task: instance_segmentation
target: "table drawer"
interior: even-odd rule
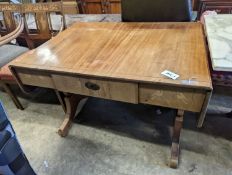
[[[193,89],[187,88],[173,87],[157,85],[151,85],[141,84],[143,85],[139,85],[139,102],[141,103],[155,105],[185,110],[195,112],[200,112],[202,108],[206,94],[207,93],[203,90]]]
[[[69,76],[57,75],[52,75],[53,81],[55,85],[57,90],[65,92],[74,93],[89,96],[102,98],[107,99],[132,103],[138,103],[138,84],[134,83],[123,82],[110,80],[97,79],[78,77]]]
[[[40,72],[39,73],[34,71],[24,70],[17,70],[17,75],[22,83],[22,84],[35,86],[47,88],[54,88],[54,85],[52,79],[49,75],[49,74],[44,73]]]

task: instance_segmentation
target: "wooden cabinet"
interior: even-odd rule
[[[81,0],[81,12],[87,14],[108,14],[117,13],[121,13],[121,1],[119,0]]]
[[[224,14],[232,14],[232,0],[200,0],[199,2],[198,19],[200,18],[200,17],[203,12],[208,10],[213,11],[213,10],[217,12],[217,13]]]

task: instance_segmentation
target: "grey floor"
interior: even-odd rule
[[[171,169],[167,166],[170,155],[171,131],[174,111],[169,109],[161,108],[162,114],[158,116],[157,111],[158,108],[147,105],[135,105],[98,99],[90,98],[81,112],[75,121],[69,134],[66,138],[59,137],[57,133],[57,129],[62,122],[64,114],[61,107],[58,103],[55,95],[52,91],[43,89],[39,93],[32,97],[26,98],[19,92],[21,102],[26,108],[23,112],[15,108],[12,102],[4,92],[0,91],[0,98],[4,105],[7,111],[15,129],[22,146],[35,171],[40,175],[151,175],[158,174],[179,175],[183,174],[216,175],[232,175],[232,118],[226,118],[224,114],[232,109],[232,97],[228,90],[219,93],[215,93],[210,104],[206,121],[202,129],[196,129],[195,124],[196,113],[186,113],[185,118],[184,127],[181,138],[181,156],[179,169],[175,170]]]

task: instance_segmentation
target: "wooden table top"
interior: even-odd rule
[[[210,74],[208,67],[207,57],[203,32],[202,27],[200,23],[134,23],[94,22],[92,23],[76,23],[66,30],[46,43],[34,50],[29,51],[13,61],[10,65],[12,66],[42,70],[47,71],[63,72],[81,75],[124,80],[130,81],[168,84],[172,85],[192,87],[208,89],[212,89]],[[169,79],[160,74],[165,70],[169,70],[181,76],[176,80]]]

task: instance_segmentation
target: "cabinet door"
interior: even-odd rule
[[[103,0],[82,0],[83,12],[83,13],[88,14],[100,14],[105,13],[106,9],[105,10],[105,5],[103,4],[105,4]]]
[[[107,12],[105,13],[114,14],[120,14],[121,12],[121,0],[106,0],[106,4]]]

